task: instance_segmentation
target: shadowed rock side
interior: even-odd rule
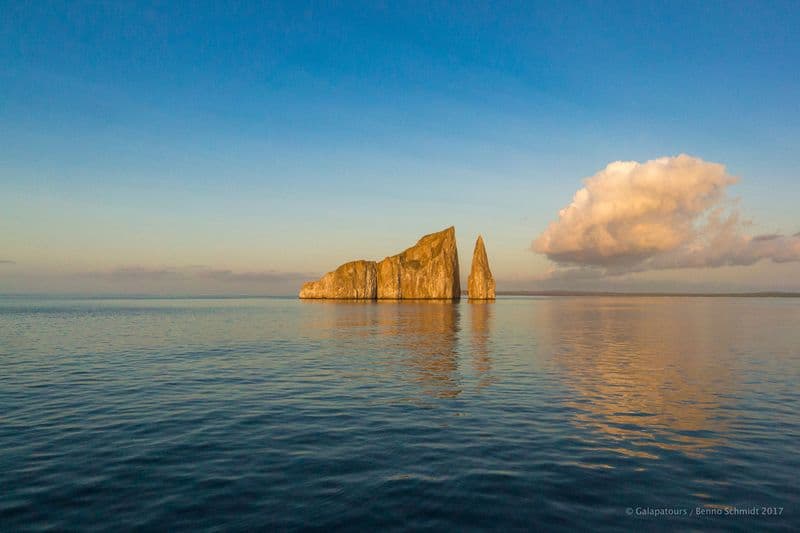
[[[304,283],[298,297],[312,299],[316,298],[345,299],[375,299],[377,295],[377,286],[376,265],[374,261],[357,260],[343,264],[334,271],[324,275],[320,280]]]
[[[475,247],[472,261],[471,270],[468,279],[468,295],[469,299],[482,300],[495,299],[495,283],[490,269],[486,252],[482,236],[478,236]]]
[[[461,293],[458,258],[454,226],[442,231],[424,236],[417,243],[400,254],[388,257],[378,263],[371,261],[356,261],[344,264],[318,281],[305,283],[299,294],[299,298],[338,299],[459,299]]]

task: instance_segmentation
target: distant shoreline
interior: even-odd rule
[[[800,297],[800,292],[787,292],[773,291],[751,292],[720,293],[706,292],[625,292],[603,291],[581,291],[552,290],[548,291],[497,291],[497,296],[578,296],[582,297],[591,296],[614,297],[758,297],[762,298],[766,297],[777,298],[796,298]]]

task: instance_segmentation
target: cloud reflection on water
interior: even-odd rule
[[[542,302],[546,312],[540,315],[543,322],[537,329],[545,335],[555,363],[563,372],[563,380],[576,396],[567,403],[575,412],[573,423],[610,436],[619,442],[618,452],[626,455],[655,458],[664,450],[679,451],[692,455],[704,455],[720,444],[720,436],[726,434],[727,422],[718,411],[723,396],[733,394],[736,379],[730,367],[716,359],[727,322],[707,313],[702,301],[696,300],[685,306],[665,305],[663,300],[652,305],[643,299],[634,300],[608,299],[588,305],[585,299],[564,298]]]

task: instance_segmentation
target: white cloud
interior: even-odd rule
[[[548,276],[566,278],[616,275],[647,270],[748,265],[767,259],[777,262],[800,261],[800,234],[789,236],[774,234],[751,237],[744,232],[748,223],[741,220],[735,204],[726,198],[725,190],[738,179],[727,173],[724,166],[686,155],[678,155],[644,162],[615,162],[585,181],[584,187],[577,191],[571,204],[560,211],[559,216],[533,243],[532,250],[545,254],[560,267]]]

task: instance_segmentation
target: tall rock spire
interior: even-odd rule
[[[470,273],[468,279],[468,295],[469,299],[482,300],[495,299],[495,283],[490,268],[482,236],[478,235],[474,251]]]

